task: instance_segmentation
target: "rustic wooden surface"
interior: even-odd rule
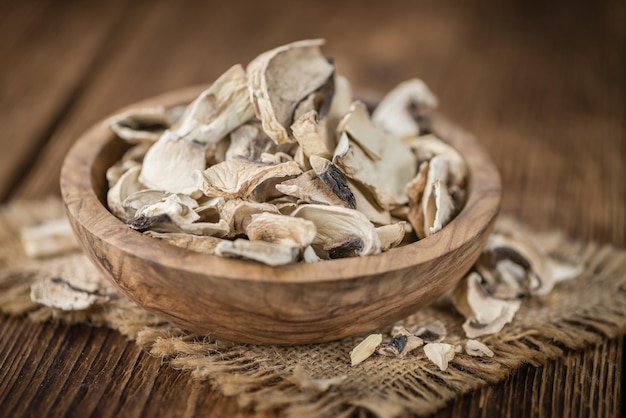
[[[325,49],[356,87],[382,91],[409,77],[422,77],[439,96],[443,113],[472,132],[493,157],[502,175],[504,188],[503,209],[536,228],[560,228],[575,237],[626,247],[626,83],[625,6],[623,1],[473,1],[465,2],[375,1],[253,2],[184,2],[111,0],[92,1],[0,1],[0,146],[0,198],[4,200],[58,193],[58,175],[64,154],[84,129],[118,107],[160,92],[213,79],[232,64],[248,62],[257,52],[303,37],[326,37],[329,46]],[[0,325],[0,416],[247,416],[234,401],[147,356],[115,332],[86,326],[42,325],[2,315]],[[516,371],[508,381],[459,398],[436,416],[619,416],[624,340],[615,339],[539,367],[528,366]]]

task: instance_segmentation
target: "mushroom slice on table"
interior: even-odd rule
[[[207,89],[200,94],[187,108],[185,113],[171,129],[177,138],[200,144],[206,147],[219,141],[233,130],[251,119],[254,115],[247,88],[247,78],[244,68],[239,64],[232,67],[223,74]]]
[[[281,46],[260,55],[250,62],[247,68],[249,93],[257,118],[261,120],[264,130],[277,144],[294,142],[293,138],[288,131],[293,122],[294,112],[299,103],[310,94],[324,85],[334,72],[334,67],[322,54],[319,47],[325,43],[322,39],[300,41]]]
[[[416,79],[411,79],[400,84],[386,94],[373,112],[372,117],[374,124],[380,128],[401,138],[406,136],[417,135],[420,133],[420,127],[416,119],[419,112],[436,108],[437,104],[437,99],[422,80]]]
[[[313,222],[316,226],[317,232],[312,244],[318,254],[325,252],[329,254],[329,258],[337,258],[334,256],[351,255],[365,255],[381,253],[381,242],[372,223],[361,213],[355,210],[347,208],[311,204],[300,206],[293,212],[292,216],[303,218]]]
[[[263,182],[269,179],[276,178],[281,178],[300,175],[302,171],[297,163],[293,161],[278,164],[255,162],[239,157],[235,157],[208,168],[202,172],[196,172],[195,176],[198,187],[208,196],[219,196],[232,198],[249,196],[253,190]]]
[[[355,366],[361,363],[375,353],[377,348],[382,342],[382,334],[371,334],[358,344],[350,353],[351,362],[351,366]]]
[[[161,135],[163,131],[171,127],[180,117],[184,113],[185,106],[177,106],[168,108],[163,106],[156,106],[152,107],[131,109],[113,116],[104,122],[121,138],[130,143],[155,142]]]
[[[456,349],[455,345],[444,343],[429,343],[424,346],[424,352],[429,360],[436,364],[442,372],[443,371],[447,370],[449,362],[453,360],[456,353]]]
[[[233,241],[223,240],[215,247],[215,254],[218,255],[231,258],[240,258],[257,261],[268,265],[275,266],[290,264],[296,261],[299,255],[300,251],[299,247],[273,243],[262,241],[250,241],[243,239],[237,239]]]
[[[490,357],[494,357],[494,352],[481,342],[473,339],[468,339],[465,345],[465,352],[469,355],[476,357],[484,357],[482,356]]]

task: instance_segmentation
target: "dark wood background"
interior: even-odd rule
[[[436,1],[240,1],[26,1],[0,1],[0,200],[58,195],[58,175],[64,154],[84,129],[125,104],[171,89],[212,80],[236,62],[245,64],[261,51],[298,39],[318,37],[327,38],[326,53],[335,58],[339,70],[361,91],[384,92],[405,79],[419,77],[426,81],[440,99],[442,112],[475,135],[493,157],[502,175],[504,187],[503,210],[536,228],[559,228],[578,238],[626,247],[626,41],[625,1]],[[244,416],[250,413],[230,399],[149,357],[115,332],[90,327],[32,323],[24,319],[0,316],[0,416]],[[507,382],[461,397],[436,416],[618,416],[624,341],[618,338],[539,367],[527,366],[515,372]]]

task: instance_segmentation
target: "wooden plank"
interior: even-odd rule
[[[116,0],[108,2],[89,3],[85,2],[13,2],[2,6],[0,33],[0,88],[0,125],[4,129],[0,139],[0,147],[3,151],[0,155],[0,200],[4,200],[9,192],[22,177],[43,144],[80,86],[82,77],[88,70],[102,42],[110,32],[121,13],[126,0]]]

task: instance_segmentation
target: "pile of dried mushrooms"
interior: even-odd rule
[[[467,169],[460,153],[428,131],[427,114],[437,106],[437,100],[422,81],[415,79],[402,83],[387,94],[371,114],[365,104],[353,98],[349,82],[338,74],[332,62],[321,54],[322,40],[304,40],[275,48],[258,56],[245,68],[235,64],[187,106],[132,109],[107,120],[112,130],[132,146],[107,173],[109,188],[107,199],[110,211],[134,229],[177,246],[204,253],[253,260],[272,265],[375,254],[436,233],[458,213],[465,200]]]

